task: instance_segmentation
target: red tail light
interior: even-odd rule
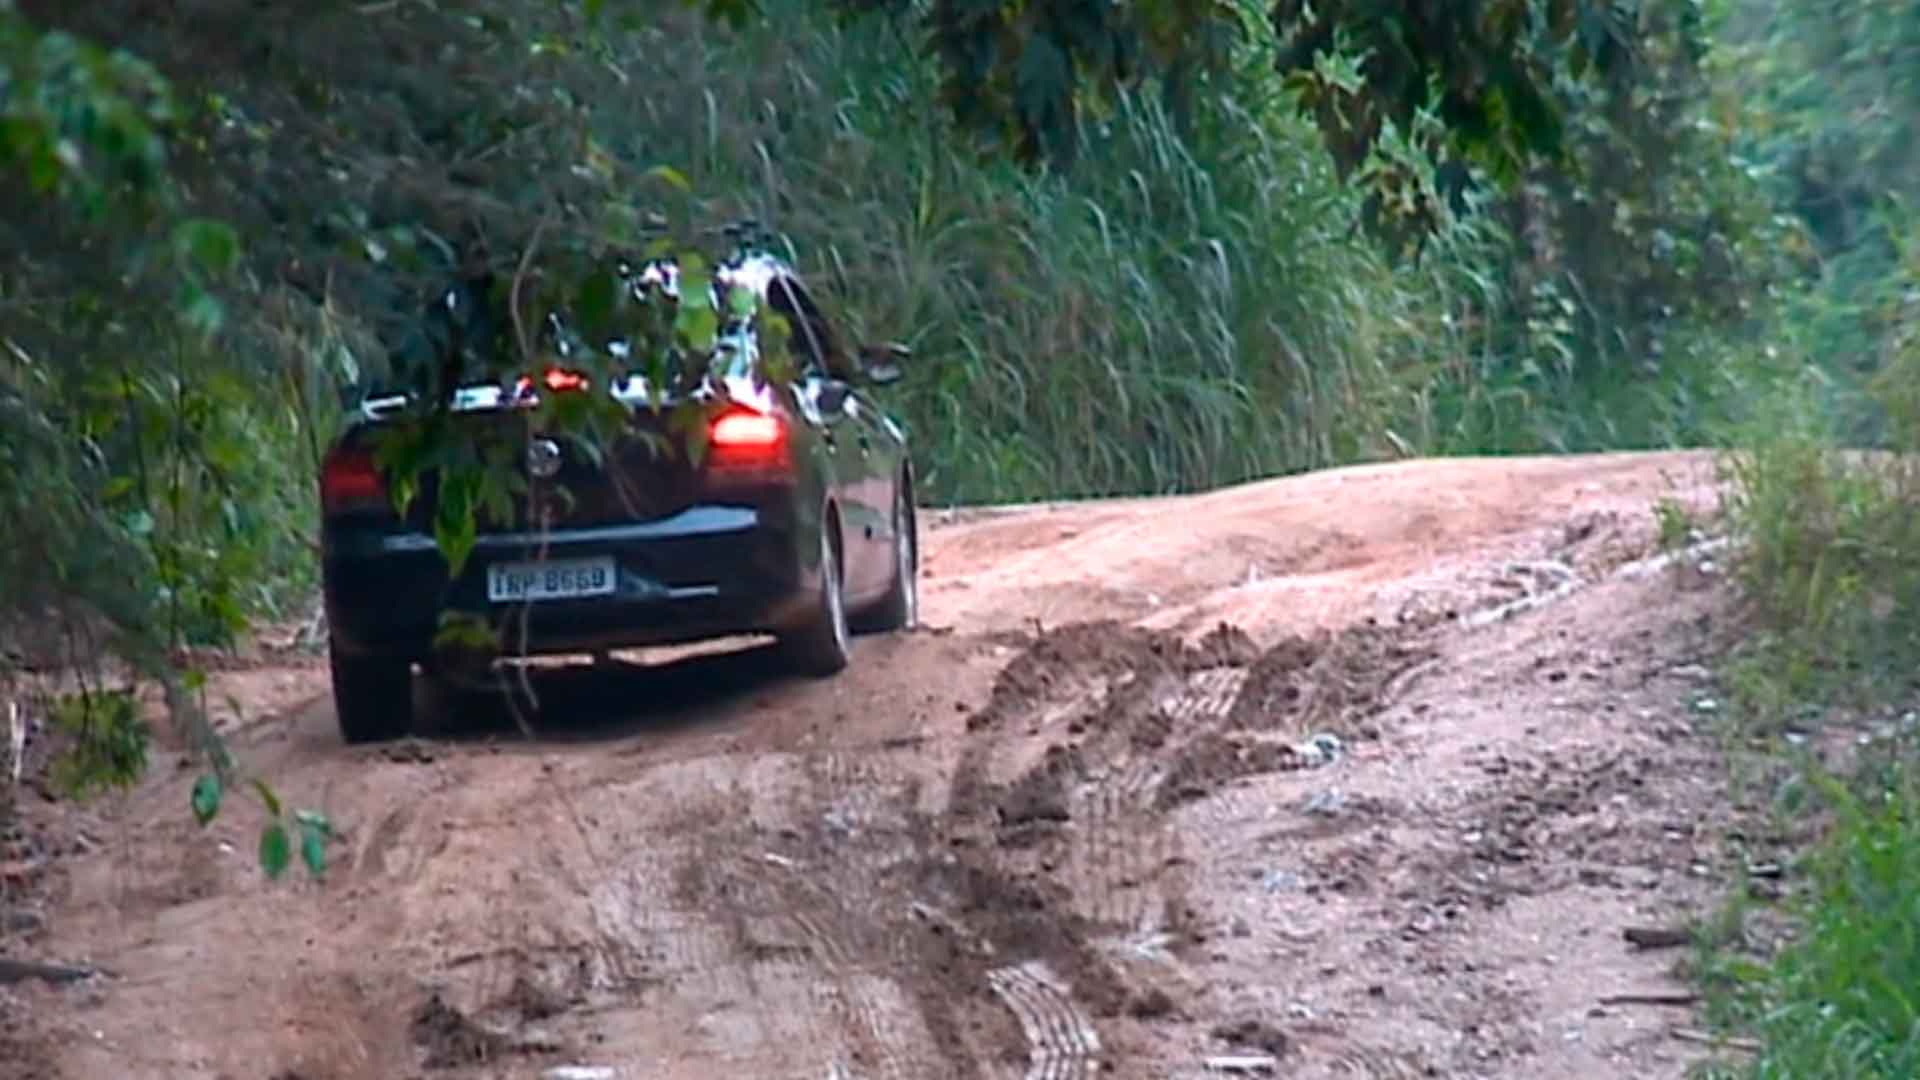
[[[713,424],[710,440],[715,447],[740,448],[758,447],[769,448],[780,444],[785,438],[785,427],[778,417],[752,412],[740,411],[723,414]]]
[[[321,478],[321,495],[323,510],[328,513],[384,507],[388,501],[387,491],[370,451],[356,448],[336,448],[327,458],[323,466]]]
[[[544,372],[543,381],[547,389],[558,392],[584,389],[588,382],[583,374],[555,367]]]
[[[789,441],[786,421],[780,416],[747,409],[735,409],[722,414],[712,422],[709,433],[708,462],[710,468],[724,470],[753,469],[783,470],[789,463]]]
[[[588,380],[584,374],[557,367],[553,367],[546,370],[541,377],[540,384],[550,391],[559,392],[582,390],[588,386]],[[513,395],[515,399],[524,398],[535,389],[535,380],[528,376],[521,376],[516,381]]]

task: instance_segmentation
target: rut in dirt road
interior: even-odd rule
[[[658,764],[616,787],[587,794],[579,812],[603,822],[621,802],[639,808],[608,840],[604,867],[565,856],[550,870],[557,918],[513,931],[521,946],[507,968],[454,975],[479,1020],[502,1027],[530,1022],[527,998],[560,1002],[557,1030],[569,1029],[568,1012],[624,1031],[607,1042],[638,1045],[682,1015],[691,1020],[663,1074],[682,1075],[702,1055],[743,1075],[1075,1079],[1101,1075],[1166,1076],[1168,1067],[1114,1030],[1116,1019],[1154,1014],[1165,994],[1130,972],[1130,957],[1177,956],[1195,947],[1182,841],[1167,812],[1240,776],[1316,765],[1342,740],[1360,737],[1386,683],[1429,655],[1405,633],[1370,629],[1258,650],[1246,636],[1225,627],[1191,647],[1171,635],[1091,623],[1032,637],[1006,665],[945,772],[917,747],[838,749]],[[576,882],[585,902],[557,899]],[[623,798],[622,791],[652,793],[644,804]]]

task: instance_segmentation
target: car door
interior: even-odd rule
[[[884,420],[872,400],[851,387],[845,401],[849,433],[853,439],[846,456],[845,468],[857,493],[853,498],[863,511],[862,536],[868,552],[864,589],[877,593],[889,586],[893,569],[893,499],[898,460],[893,440],[884,426]]]
[[[801,283],[791,275],[782,275],[768,288],[770,305],[790,323],[789,347],[798,368],[798,391],[818,420],[830,463],[828,482],[841,513],[846,589],[850,595],[865,597],[884,585],[884,574],[891,565],[886,513],[891,503],[875,504],[872,480],[875,438],[851,383],[855,374],[839,333]]]

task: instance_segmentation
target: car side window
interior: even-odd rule
[[[850,366],[829,321],[805,288],[791,276],[781,275],[769,283],[768,292],[770,306],[789,323],[788,347],[803,375],[846,379],[850,377]]]

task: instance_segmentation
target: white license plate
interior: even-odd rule
[[[487,570],[489,600],[496,603],[591,597],[612,594],[615,590],[615,564],[611,557],[491,564]]]

